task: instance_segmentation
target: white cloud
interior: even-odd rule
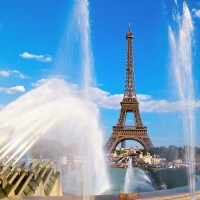
[[[25,92],[25,88],[22,86],[14,86],[16,87],[6,88],[0,88],[0,91],[4,91],[5,93],[12,94],[19,92]]]
[[[28,78],[22,74],[19,74],[18,77],[23,79],[26,78]]]
[[[94,101],[97,104],[101,107],[111,109],[119,109],[120,107],[120,102],[121,102],[123,98],[123,94],[118,94],[112,95],[108,92],[105,91],[98,88],[92,88],[92,87],[88,89],[89,95],[90,93],[90,100]],[[151,96],[149,95],[143,94],[139,94],[137,95],[138,101],[147,100],[151,99]]]
[[[200,18],[200,9],[198,10],[194,8],[193,10],[192,8],[192,12],[193,12],[195,17]]]
[[[139,102],[139,107],[141,112],[152,112],[163,113],[174,112],[178,111],[187,110],[189,107],[196,108],[200,107],[200,101],[189,102],[187,101],[182,101],[170,102],[166,100],[154,100],[150,95],[146,94],[137,94],[137,98]],[[99,108],[112,109],[120,109],[120,102],[121,102],[123,98],[123,94],[117,94],[111,95],[110,93],[99,88],[95,88],[91,87],[89,89],[88,87],[88,92],[90,101],[94,102]],[[49,82],[49,79],[42,79],[32,85],[32,86],[37,87],[38,87],[45,84],[52,84],[48,86],[53,89],[54,85],[53,86],[52,81],[58,79],[56,78],[51,78]],[[73,92],[80,96],[80,95],[84,96],[84,92],[75,84],[66,83],[70,88]]]
[[[189,101],[183,101],[169,102],[165,100],[149,100],[151,101],[141,102],[140,103],[140,108],[141,112],[152,112],[165,113],[170,112],[181,111],[189,109],[189,107],[192,108],[196,108],[200,107],[200,101],[196,101],[192,102],[193,101],[187,102]]]
[[[28,77],[24,75],[20,72],[18,70],[14,70],[9,72],[16,74],[17,76],[18,77],[23,79],[28,78]]]
[[[39,87],[48,83],[50,83],[54,80],[57,78],[53,78],[47,79],[44,78],[39,80],[35,83],[31,83],[31,86],[35,87]],[[52,81],[50,81],[51,79]]]
[[[151,96],[146,94],[137,94],[137,97],[138,101],[143,101],[152,99],[151,98]]]
[[[4,77],[8,77],[12,74],[14,74],[18,77],[24,79],[24,78],[28,78],[28,77],[24,75],[20,72],[17,70],[10,70],[4,71],[6,70],[1,70],[0,73],[0,75]]]
[[[11,74],[7,71],[1,70],[0,73],[0,75],[4,77],[7,77]]]
[[[27,52],[23,52],[25,53],[20,54],[21,57],[27,59],[34,59],[41,62],[51,62],[52,61],[52,57],[48,55],[37,55],[31,54]]]
[[[190,105],[190,107],[195,108],[200,107],[200,101],[190,102],[186,101],[182,101],[170,102],[166,100],[153,100],[151,96],[146,94],[139,94],[138,93],[137,98],[139,102],[139,107],[141,112],[153,112],[162,113],[179,111],[188,109]],[[96,103],[99,107],[103,108],[112,109],[120,109],[120,102],[121,102],[123,98],[123,94],[118,94],[112,95],[108,92],[102,90],[98,88],[89,88],[88,91],[90,95],[90,100]]]
[[[10,71],[17,74],[21,73],[17,70],[12,70],[14,71]]]
[[[0,112],[5,106],[0,104]]]
[[[121,94],[110,95],[110,93],[102,90],[98,88],[94,88],[90,87],[88,90],[89,96],[90,96],[90,100],[95,102],[95,103],[101,107],[105,108],[114,109],[118,109],[120,104],[120,101],[122,101],[123,95]]]
[[[65,75],[48,75],[49,78],[57,78],[62,79],[69,78]]]

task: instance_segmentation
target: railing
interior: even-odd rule
[[[136,126],[129,126],[127,125],[122,128],[126,129],[136,129]]]
[[[136,126],[127,125],[123,126],[113,126],[113,128],[126,129],[130,129],[128,130],[132,129],[130,130],[143,129],[147,129],[147,127],[145,126],[140,127]]]

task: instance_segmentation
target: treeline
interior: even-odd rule
[[[193,148],[193,149],[189,146],[187,145],[183,147],[178,147],[171,145],[168,148],[163,146],[154,148],[149,151],[152,156],[155,155],[161,157],[159,158],[164,158],[168,161],[170,162],[174,160],[181,159],[184,161],[186,161],[187,157],[186,156],[186,152],[191,152],[191,150],[195,152],[195,159],[196,159],[200,160],[200,148],[198,147]]]
[[[69,157],[77,154],[76,149],[77,151],[77,144],[72,144],[66,145],[59,141],[54,141],[42,138],[40,138],[29,150],[27,153],[29,157],[33,157],[37,159],[41,158],[48,159],[52,159],[56,160],[60,159],[60,156],[65,156]],[[165,158],[168,162],[170,162],[174,160],[181,159],[186,162],[186,156],[185,156],[188,149],[192,149],[188,146],[180,147],[178,147],[171,145],[168,148],[163,146],[159,147],[156,147],[148,151],[151,155],[152,156],[156,156],[161,158]],[[199,160],[200,162],[200,148],[196,146],[193,150],[195,151],[195,159]],[[147,151],[143,150],[142,150],[145,156],[146,152]]]

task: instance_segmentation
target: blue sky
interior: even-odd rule
[[[91,34],[91,45],[94,67],[95,83],[95,87],[91,95],[93,99],[99,106],[101,124],[105,133],[104,138],[106,142],[112,131],[112,127],[116,124],[119,113],[119,107],[124,88],[124,84],[126,61],[126,40],[125,38],[129,22],[134,35],[134,41],[133,43],[134,55],[136,89],[140,103],[141,115],[144,123],[148,128],[148,133],[155,146],[159,146],[163,145],[168,146],[172,144],[182,147],[184,143],[180,109],[174,92],[173,82],[170,73],[170,48],[168,32],[168,26],[173,26],[172,14],[175,9],[175,2],[165,0],[161,1],[145,0],[136,1],[130,0],[91,0],[89,3],[89,11]],[[70,60],[65,54],[60,55],[60,49],[67,48],[67,43],[65,43],[65,33],[69,31],[70,17],[73,7],[74,1],[70,0],[60,0],[56,2],[53,0],[44,1],[36,0],[32,1],[20,0],[0,0],[0,7],[0,103],[1,109],[22,95],[33,89],[33,84],[42,79],[54,76],[59,76],[74,84],[80,84],[80,75],[81,71],[63,66],[57,66],[58,60],[64,55],[63,59]],[[195,91],[196,109],[196,145],[200,146],[198,121],[200,120],[199,111],[200,90],[198,85],[200,60],[199,56],[200,50],[199,38],[200,14],[200,1],[186,1],[192,16],[195,28],[194,33],[195,44],[193,48],[193,70]],[[180,14],[182,14],[182,9],[183,1],[177,1],[179,8]],[[69,39],[73,42],[73,36]]]

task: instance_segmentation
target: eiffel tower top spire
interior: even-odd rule
[[[126,76],[125,81],[124,94],[122,103],[123,102],[135,102],[137,101],[136,96],[136,91],[134,75],[133,57],[132,42],[133,38],[134,38],[133,34],[131,30],[130,23],[129,24],[128,31],[126,35],[127,45],[127,53],[126,70]]]

